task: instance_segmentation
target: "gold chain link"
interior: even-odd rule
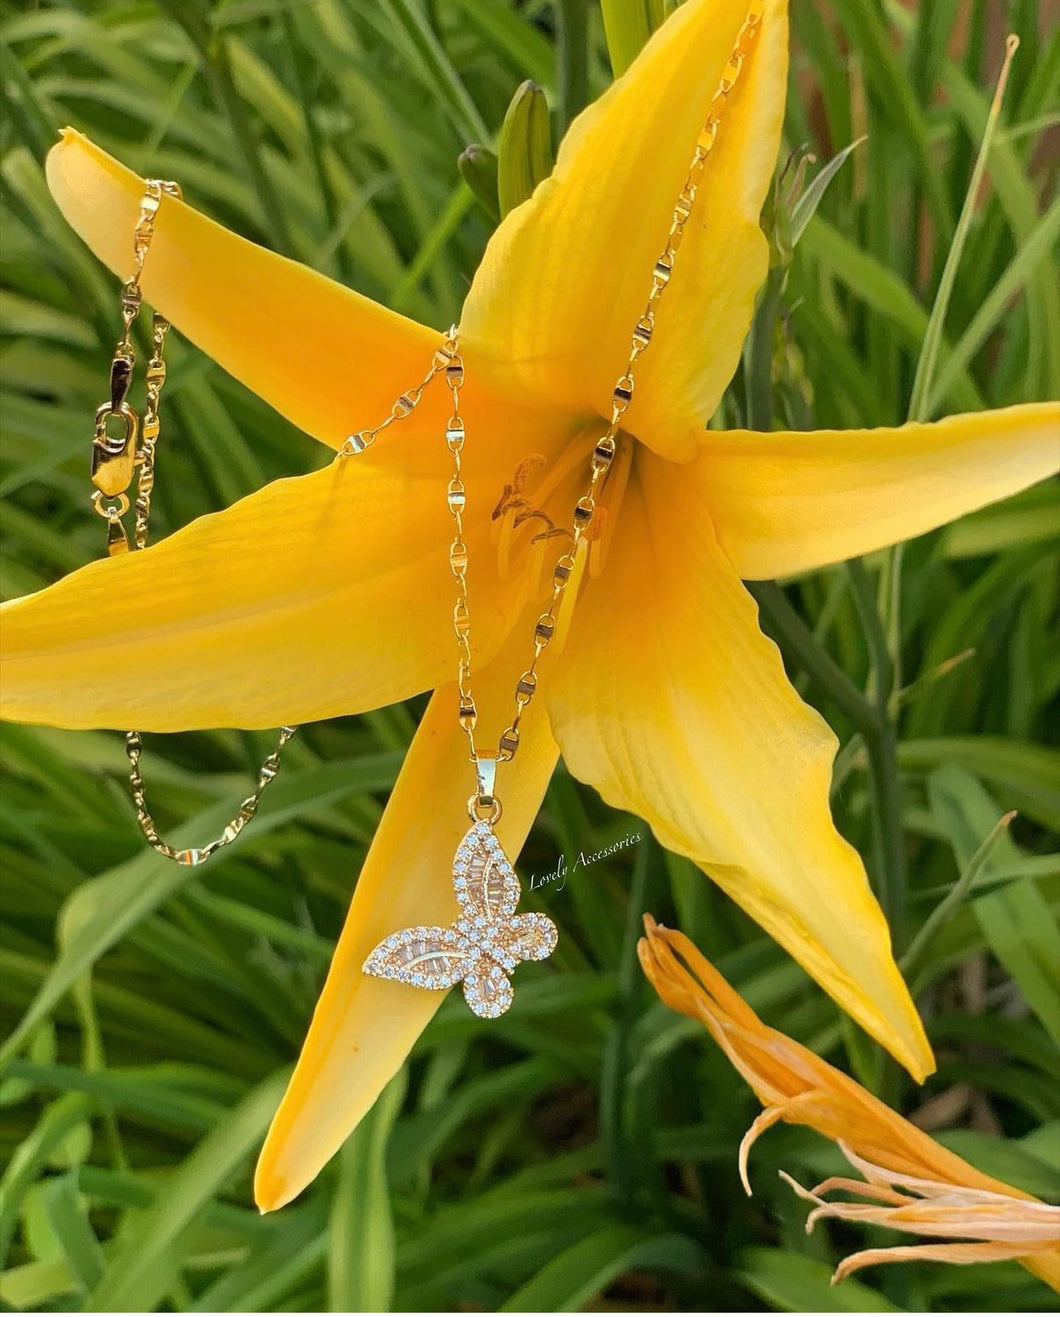
[[[164,344],[171,323],[157,312],[152,315],[152,354],[146,369],[145,404],[142,421],[127,400],[136,358],[132,332],[143,302],[140,280],[154,234],[155,220],[164,195],[181,199],[181,187],[172,181],[145,180],[145,191],[134,232],[134,264],[132,276],[122,285],[121,304],[123,332],[111,362],[111,398],[97,409],[92,453],[93,507],[108,522],[107,543],[111,556],[131,549],[122,521],[130,506],[127,490],[136,479],[133,549],[146,548],[154,479],[155,451],[160,431],[159,402],[166,375]],[[130,767],[130,787],[139,826],[146,840],[160,854],[184,866],[197,866],[235,838],[255,815],[263,792],[279,772],[281,752],[298,728],[285,725],[280,732],[277,748],[266,757],[259,770],[256,791],[246,799],[220,835],[200,848],[175,848],[161,838],[147,804],[145,783],[139,768],[143,745],[140,733],[132,731],[125,733],[125,748]],[[122,434],[111,437],[106,425],[117,417],[122,423]]]
[[[373,428],[355,432],[349,435],[338,450],[338,456],[347,457],[362,453],[374,443],[379,434],[395,422],[407,418],[417,407],[427,386],[446,368],[448,360],[443,347],[436,351],[430,370],[420,382],[399,396],[386,418]]]
[[[281,752],[297,730],[297,726],[289,725],[281,728],[276,748],[264,760],[259,770],[257,786],[254,792],[244,800],[239,809],[220,835],[201,847],[177,848],[164,841],[159,834],[146,802],[145,783],[138,767],[143,747],[140,733],[133,731],[125,733],[125,749],[130,765],[130,786],[140,828],[146,840],[158,853],[184,866],[197,866],[235,839],[255,815],[264,791],[279,773]]]
[[[458,719],[468,739],[470,759],[477,760],[477,753],[474,732],[478,714],[470,685],[472,662],[470,639],[471,622],[467,581],[468,550],[464,537],[463,515],[466,504],[466,488],[462,476],[462,455],[467,430],[460,409],[460,393],[464,380],[464,364],[458,348],[458,328],[451,326],[442,350],[447,359],[446,380],[451,393],[452,409],[446,425],[446,443],[453,459],[453,474],[448,483],[446,494],[447,502],[454,524],[454,536],[449,549],[449,563],[457,588],[457,597],[453,612],[453,624],[458,653]]]
[[[171,324],[156,312],[152,318],[152,355],[146,368],[145,405],[141,426],[137,487],[135,507],[134,545],[137,550],[146,547],[152,495],[154,484],[155,450],[160,431],[159,402],[161,391],[166,379],[166,366],[164,360],[164,343]]]

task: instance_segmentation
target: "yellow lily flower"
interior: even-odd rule
[[[797,434],[715,433],[704,428],[735,368],[769,256],[758,220],[778,152],[788,71],[785,0],[768,0],[756,45],[726,112],[649,351],[642,357],[625,431],[565,645],[552,644],[515,768],[498,782],[506,812],[497,832],[511,855],[520,851],[561,748],[569,769],[615,806],[644,816],[664,845],[694,860],[797,958],[833,997],[919,1077],[934,1064],[858,854],[836,833],[827,802],[835,735],[793,690],[739,578],[779,576],[875,550],[1021,489],[1056,469],[1056,406],[1032,405],[897,429]],[[94,563],[3,612],[3,716],[70,727],[255,728],[357,713],[437,687],[367,858],[301,1058],[259,1163],[256,1192],[263,1209],[283,1205],[312,1179],[375,1100],[437,1008],[440,997],[360,974],[363,958],[383,935],[410,924],[451,923],[456,911],[448,870],[464,823],[466,747],[456,722],[448,560],[446,401],[441,389],[364,454],[271,486],[139,553]],[[747,8],[733,0],[688,0],[657,32],[627,73],[571,125],[551,177],[506,218],[489,243],[461,315],[473,644],[483,743],[500,731],[556,549],[548,525],[567,526],[691,153]],[[294,423],[335,449],[352,430],[376,423],[430,362],[439,334],[228,232],[184,203],[165,200],[143,279],[145,297],[195,343]],[[48,157],[49,186],[69,222],[116,273],[126,275],[142,180],[70,130]],[[137,682],[100,681],[137,654]]]
[[[642,967],[662,1000],[675,1011],[702,1022],[765,1107],[742,1141],[738,1163],[746,1191],[751,1193],[747,1170],[749,1149],[763,1131],[779,1121],[807,1126],[836,1142],[863,1180],[833,1176],[808,1192],[783,1172],[781,1176],[816,1207],[807,1221],[808,1232],[818,1220],[830,1218],[883,1226],[947,1241],[860,1251],[844,1260],[833,1275],[833,1284],[864,1266],[893,1261],[926,1260],[966,1263],[1016,1259],[1055,1289],[1060,1291],[1060,1209],[984,1174],[906,1120],[853,1080],[786,1035],[767,1027],[684,934],[662,927],[648,914],[638,949]],[[869,1202],[825,1201],[821,1195],[837,1191],[858,1195]]]

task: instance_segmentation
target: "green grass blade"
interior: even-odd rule
[[[173,1175],[164,1194],[123,1233],[119,1246],[110,1254],[102,1278],[89,1297],[85,1311],[153,1311],[178,1276],[185,1256],[181,1237],[211,1198],[257,1147],[273,1115],[286,1084],[285,1072],[271,1076],[226,1115]]]

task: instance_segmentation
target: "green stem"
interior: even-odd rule
[[[881,905],[890,926],[896,935],[904,914],[906,875],[905,847],[901,816],[901,789],[897,763],[897,740],[894,728],[889,719],[881,724],[875,734],[866,738],[870,782],[875,805],[874,812],[880,859],[878,893]]]
[[[853,595],[866,637],[873,669],[873,717],[871,726],[864,731],[869,762],[870,781],[875,805],[874,816],[879,856],[879,898],[891,928],[897,932],[903,918],[906,883],[906,860],[901,808],[901,786],[897,760],[897,738],[890,710],[890,703],[896,675],[896,668],[881,619],[875,592],[863,563],[856,559],[847,563]]]
[[[745,352],[745,385],[748,429],[767,432],[773,428],[773,386],[772,375],[774,339],[786,273],[783,267],[775,266],[770,271],[752,323]]]
[[[935,936],[948,921],[953,913],[972,889],[998,839],[1007,829],[1016,815],[1016,811],[1010,811],[1001,817],[977,850],[963,872],[926,920],[900,960],[900,966],[907,979],[912,980],[920,970]]]
[[[892,692],[895,675],[895,666],[884,631],[874,590],[863,562],[859,559],[851,559],[846,564],[852,587],[853,596],[866,638],[873,667],[875,703],[878,715],[885,711]]]
[[[867,739],[876,729],[876,713],[864,695],[821,646],[775,582],[752,582],[748,586],[771,630],[782,646],[803,668],[820,689]]]
[[[558,115],[560,122],[560,138],[572,120],[585,106],[588,100],[588,20],[586,0],[558,0],[556,15],[556,48]]]
[[[609,1168],[609,1180],[622,1209],[632,1211],[637,1197],[638,1179],[638,1145],[630,1126],[627,1099],[629,1071],[629,1038],[637,1017],[637,999],[640,977],[637,945],[641,934],[648,878],[657,845],[649,834],[641,840],[634,861],[632,880],[627,906],[622,950],[618,970],[618,995],[614,1017],[603,1051],[600,1103],[600,1125]]]
[[[901,583],[904,554],[904,545],[900,543],[893,546],[885,558],[882,573],[882,583],[877,610],[882,620],[892,667],[892,689],[895,699],[902,682],[901,649]],[[897,703],[892,706],[892,714],[896,712]]]

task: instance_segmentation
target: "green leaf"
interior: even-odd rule
[[[1014,817],[1014,811],[1000,817],[965,864],[958,878],[937,907],[930,913],[898,964],[908,979],[915,980],[916,975],[931,948],[933,939],[972,891],[980,877],[987,869],[988,862],[995,847]]]
[[[127,1228],[108,1260],[103,1276],[86,1303],[85,1311],[152,1312],[178,1276],[186,1255],[185,1231],[205,1206],[256,1149],[276,1109],[289,1077],[286,1071],[271,1076],[251,1092],[248,1097],[224,1117],[170,1178],[166,1191]]]
[[[331,1219],[328,1268],[329,1309],[333,1312],[385,1312],[391,1309],[394,1287],[395,1244],[386,1173],[386,1147],[393,1125],[402,1105],[407,1085],[404,1069],[393,1079],[347,1141],[340,1156],[339,1174]]]
[[[1027,1140],[1004,1139],[978,1131],[958,1129],[940,1132],[934,1135],[942,1144],[968,1161],[984,1173],[1047,1201],[1056,1201],[1060,1194],[1060,1172],[1056,1151],[1060,1146],[1060,1130],[1054,1125],[1041,1127],[1043,1146],[1051,1142],[1053,1155],[1051,1161],[1037,1155]]]
[[[8,1060],[19,1048],[27,1035],[86,971],[127,932],[191,879],[192,871],[150,851],[143,851],[134,859],[78,888],[68,903],[64,917],[71,931],[55,964],[26,1014],[0,1051],[0,1060]],[[229,852],[298,815],[304,808],[342,798],[353,790],[377,788],[392,784],[396,763],[393,755],[382,755],[285,775],[274,785],[257,813],[253,827],[242,834],[227,848]],[[181,827],[177,833],[177,845],[191,845],[225,826],[232,812],[228,805],[211,808]]]
[[[1013,883],[1000,890],[976,899],[973,908],[982,931],[995,955],[1016,982],[1031,1008],[1056,1044],[1060,1047],[1060,971],[1056,951],[1059,934],[1053,911],[1032,882]]]
[[[838,152],[819,170],[793,205],[791,209],[789,238],[791,247],[796,246],[817,210],[835,176],[854,150],[866,141],[866,137],[860,137]]]
[[[870,307],[896,328],[905,344],[913,350],[919,350],[928,322],[928,315],[910,289],[892,270],[852,242],[818,213],[810,220],[801,238],[799,250],[804,256],[811,257],[840,279]],[[968,373],[961,371],[953,382],[946,400],[959,410],[982,410],[985,404],[981,393]],[[940,349],[940,360],[945,364],[950,354],[944,344]]]
[[[73,1131],[81,1127],[92,1106],[82,1095],[67,1094],[49,1104],[31,1133],[18,1144],[9,1161],[0,1184],[0,1266],[4,1262],[17,1226],[18,1215],[24,1196],[39,1175],[51,1162],[56,1152]]]
[[[76,1285],[66,1262],[61,1260],[45,1262],[34,1262],[0,1272],[0,1300],[16,1311],[50,1311],[44,1305],[76,1291]],[[69,1310],[64,1307],[52,1311]]]
[[[930,387],[924,407],[927,415],[934,414],[959,374],[964,370],[998,327],[1004,317],[1011,314],[1012,302],[1019,292],[1042,272],[1047,272],[1046,267],[1060,232],[1060,200],[1056,200],[1022,242],[1005,270],[993,283],[988,294],[955,344],[944,366],[940,368]]]
[[[498,1310],[506,1312],[571,1312],[580,1310],[624,1272],[640,1267],[694,1271],[706,1266],[706,1257],[699,1245],[684,1236],[672,1233],[648,1236],[633,1226],[613,1225],[600,1230],[573,1244],[551,1260],[529,1282],[514,1293]]]
[[[421,74],[429,85],[442,93],[447,110],[454,124],[467,140],[485,140],[488,136],[488,131],[470,93],[421,6],[413,0],[380,0],[380,5],[392,20],[396,37],[405,51],[419,66]]]
[[[492,0],[455,0],[468,22],[482,34],[490,50],[507,56],[519,71],[540,84],[551,85],[554,75],[554,57],[549,41],[532,23],[531,17],[520,10],[509,8]]]
[[[78,1178],[75,1172],[46,1181],[42,1204],[66,1263],[81,1289],[87,1293],[97,1284],[102,1274],[104,1263],[103,1251],[89,1221],[85,1205],[78,1191]]]
[[[739,1275],[748,1288],[777,1311],[802,1313],[849,1312],[905,1312],[856,1278],[850,1278],[835,1286],[830,1284],[832,1268],[817,1259],[787,1250],[767,1248],[748,1248],[739,1257]]]
[[[956,559],[986,556],[1007,548],[1025,545],[1055,545],[1060,522],[1055,485],[1046,481],[1016,496],[967,516],[945,528],[940,536],[945,557]]]
[[[997,793],[1000,807],[991,824],[1004,809],[1014,808],[1054,831],[1060,831],[1060,799],[1055,786],[1060,779],[1060,751],[998,736],[976,736],[971,737],[941,737],[900,742],[898,749],[899,765],[903,771],[929,773],[940,765],[951,764],[974,774],[992,787]]]
[[[1051,259],[1044,263],[1027,294],[1036,353],[1027,352],[1029,397],[1055,396],[1060,383],[1060,300],[1056,296],[1056,261]],[[1000,136],[995,138],[990,165],[998,200],[1018,245],[1022,246],[1031,237],[1038,222],[1037,188],[1025,172],[1014,144]],[[947,61],[943,66],[942,87],[973,141],[981,139],[990,111],[989,100],[954,63]]]
[[[835,8],[846,33],[860,47],[865,75],[896,126],[916,167],[920,184],[924,189],[935,227],[943,242],[950,241],[953,225],[950,209],[930,147],[927,122],[918,105],[908,77],[900,62],[880,10],[859,0],[836,0]]]
[[[272,1310],[298,1286],[319,1273],[326,1258],[329,1244],[325,1203],[318,1197],[303,1208],[290,1207],[284,1211],[281,1229],[271,1228],[259,1243],[252,1247],[245,1258],[224,1269],[218,1279],[197,1296],[190,1310],[202,1312],[267,1312]],[[269,1218],[270,1225],[279,1219]]]
[[[952,240],[948,245],[944,265],[917,364],[908,411],[908,420],[927,421],[931,415],[929,404],[948,310],[961,260],[975,210],[980,201],[979,194],[1000,112],[1011,59],[1019,42],[1010,42],[1006,57],[983,132],[978,154]]]
[[[977,898],[972,907],[983,934],[995,955],[1018,985],[1028,1003],[1055,1042],[1060,1046],[1060,964],[1055,953],[1059,934],[1053,913],[1035,884],[1026,880],[1011,883],[999,890]],[[968,866],[981,854],[982,838],[991,830],[990,817],[997,818],[997,806],[973,775],[951,766],[934,774],[928,786],[935,812],[940,819],[961,865]],[[999,843],[993,854],[1003,860],[1006,847]],[[989,871],[993,856],[981,857],[982,867]]]

